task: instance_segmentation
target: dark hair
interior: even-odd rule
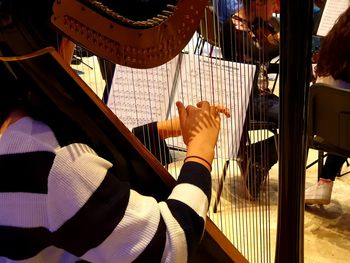
[[[52,13],[54,0],[39,0],[33,1],[11,0],[2,0],[0,6],[0,56],[24,55],[49,46],[58,47],[58,35],[57,30],[55,30],[50,21]]]
[[[350,6],[345,12],[341,14],[337,21],[332,28],[324,38],[321,45],[318,62],[316,68],[316,76],[332,76],[336,80],[342,80],[350,83],[350,50],[349,46],[350,40]]]
[[[0,125],[3,123],[10,113],[14,108],[21,108],[25,110],[26,108],[27,95],[29,91],[25,89],[26,85],[22,81],[22,79],[17,77],[12,68],[9,68],[9,65],[4,62],[0,62],[0,80],[1,86],[0,107]]]
[[[0,56],[15,56],[24,55],[49,46],[58,48],[61,38],[60,34],[55,31],[51,25],[50,20],[52,13],[52,8],[54,0],[39,0],[33,1],[11,0],[2,0],[0,4]],[[0,126],[14,108],[26,108],[29,92],[29,81],[24,79],[25,74],[18,68],[12,68],[5,62],[0,62]]]

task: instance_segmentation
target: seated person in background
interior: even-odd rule
[[[279,32],[275,32],[275,27],[271,24],[269,22],[272,18],[273,13],[279,13],[279,4],[278,0],[243,0],[240,9],[235,13],[225,22],[223,26],[221,47],[224,58],[229,60],[247,63],[267,63],[272,59],[279,55]]]
[[[0,186],[0,262],[27,260],[31,262],[75,262],[81,259],[93,262],[187,262],[200,241],[204,230],[206,215],[211,197],[211,183],[210,170],[220,125],[220,116],[216,107],[210,106],[208,102],[201,102],[196,106],[184,106],[181,102],[177,103],[181,132],[173,130],[169,122],[151,123],[155,137],[149,137],[161,140],[168,135],[182,135],[187,147],[187,157],[183,165],[176,185],[168,199],[158,203],[154,198],[141,195],[132,189],[129,183],[118,180],[118,175],[110,173],[112,163],[100,157],[87,145],[77,142],[66,145],[60,145],[53,129],[41,119],[44,109],[34,110],[31,106],[33,102],[28,99],[31,87],[7,67],[4,63],[0,62],[1,93],[0,100],[0,166],[2,171],[2,182]],[[0,17],[11,10],[16,12],[6,24],[0,24],[0,36],[3,44],[0,48],[1,57],[17,51],[16,47],[6,42],[6,35],[12,27],[12,21],[21,21],[21,32],[32,37],[30,41],[33,51],[49,46],[57,47],[57,33],[53,31],[50,24],[48,8],[52,7],[53,1],[45,0],[30,2],[20,1],[21,10],[12,8],[13,0],[7,0],[0,5]],[[69,41],[63,41],[58,50],[69,64],[73,50]],[[34,37],[40,35],[40,40]]]
[[[231,18],[232,14],[235,14],[242,6],[241,0],[213,0],[213,7],[217,16],[218,16],[219,22],[221,25],[223,24]]]
[[[260,120],[272,122],[278,127],[278,116],[279,100],[277,96],[271,93],[268,87],[267,68],[271,59],[276,58],[279,54],[279,33],[275,31],[275,27],[268,22],[272,17],[273,13],[279,13],[279,1],[273,0],[254,0],[248,1],[244,0],[239,10],[235,13],[224,23],[221,34],[221,48],[224,59],[234,61],[246,63],[258,63],[260,66],[260,75],[258,84],[253,90],[253,101],[251,104],[252,113],[249,118],[252,120]],[[245,180],[245,185],[247,189],[247,197],[251,199],[256,199],[259,193],[261,184],[264,182],[270,169],[278,160],[274,136],[244,147],[241,151],[242,159],[241,166],[241,170]],[[247,134],[244,139],[247,140]]]
[[[349,47],[350,39],[350,6],[338,19],[335,24],[329,32],[323,39],[315,72],[317,77],[316,82],[329,84],[341,88],[350,89],[350,51]],[[328,155],[319,180],[316,184],[306,189],[305,196],[305,204],[330,204],[331,198],[333,183],[343,164],[347,158],[345,157],[332,154],[328,154]]]

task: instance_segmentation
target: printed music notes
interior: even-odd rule
[[[129,129],[150,122],[172,118],[178,115],[175,102],[179,100],[186,104],[196,105],[198,101],[207,100],[212,104],[223,105],[229,108],[231,112],[231,118],[222,117],[222,124],[215,156],[228,159],[236,157],[243,130],[249,99],[256,74],[256,65],[231,62],[188,53],[181,53],[175,58],[162,66],[146,70],[134,69],[116,65],[112,88],[109,96],[108,105]],[[181,137],[168,139],[167,144],[179,148],[185,148]]]
[[[178,59],[177,57],[169,62],[158,67],[149,69],[136,69],[123,66],[117,65],[114,73],[112,85],[107,104],[112,110],[130,130],[134,127],[156,121],[165,119],[169,101],[169,94],[172,87],[172,82],[176,65]]]
[[[333,26],[336,21],[342,12],[343,13],[349,6],[350,5],[349,0],[327,0],[327,1],[324,8],[319,26],[317,33],[318,36],[326,36],[329,31]]]
[[[206,100],[213,104],[226,106],[231,110],[231,118],[222,117],[221,128],[216,150],[216,156],[227,159],[236,157],[242,133],[248,105],[255,74],[256,74],[256,65],[231,62],[207,57],[189,54],[183,54],[183,59],[177,87],[173,99],[174,103],[169,103],[172,107],[170,116],[175,115],[176,111],[175,103],[178,99],[186,105],[190,104],[195,105],[198,101]],[[174,144],[178,147],[185,147],[181,140],[169,139],[168,144]]]

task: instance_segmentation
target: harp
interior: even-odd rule
[[[288,52],[282,48],[280,56],[281,60],[280,80],[281,92],[281,115],[279,147],[280,169],[279,184],[278,223],[275,241],[271,240],[269,224],[264,230],[259,226],[269,222],[268,209],[242,201],[231,207],[235,215],[228,216],[221,214],[220,207],[224,203],[221,198],[218,203],[219,212],[210,212],[204,238],[192,262],[271,262],[273,257],[271,248],[276,245],[275,262],[302,262],[303,246],[302,240],[303,174],[305,159],[303,135],[305,131],[305,123],[294,115],[304,116],[305,108],[305,97],[308,78],[307,72],[302,71],[300,78],[294,79],[294,68],[306,68],[305,60],[299,59],[310,56],[306,48],[300,48],[292,35],[286,35],[287,28],[307,47],[309,29],[291,23],[295,14],[300,14],[294,4],[281,2],[281,25],[281,45],[287,48]],[[154,68],[175,59],[174,76],[182,75],[187,70],[178,70],[181,65],[190,65],[183,62],[192,57],[183,52],[184,47],[182,43],[187,43],[201,22],[200,38],[214,25],[214,41],[221,36],[219,31],[215,31],[215,24],[208,24],[211,14],[204,11],[208,3],[204,1],[173,1],[168,10],[160,16],[145,22],[135,23],[119,13],[113,11],[113,6],[104,5],[110,1],[61,1],[56,1],[54,8],[53,23],[74,41],[99,56],[116,64],[136,68]],[[144,194],[148,194],[160,199],[165,198],[174,184],[174,179],[154,157],[133,137],[125,126],[96,95],[71,69],[63,67],[62,62],[52,50],[48,49],[28,57],[17,58],[12,62],[25,71],[40,86],[51,78],[50,71],[42,75],[42,68],[49,63],[55,67],[56,74],[63,77],[62,83],[57,83],[55,89],[48,91],[41,88],[41,94],[59,108],[57,112],[53,109],[52,114],[59,119],[70,120],[72,136],[82,138],[97,148],[99,153],[108,159],[116,159],[121,164],[127,180],[131,181],[137,190]],[[218,182],[223,178],[223,172],[237,170],[225,157],[225,162],[217,162]],[[302,18],[309,24],[308,17],[311,12],[311,1],[300,1],[298,3],[304,11]],[[202,68],[205,62],[209,65],[209,72],[213,73],[211,65],[215,64],[215,59],[206,57],[198,63],[192,62],[195,68]],[[126,38],[122,40],[113,39],[113,35],[122,29]],[[259,201],[264,205],[270,203],[267,195]],[[170,26],[179,23],[180,31],[173,30]],[[230,235],[239,236],[238,241],[230,239]],[[181,21],[175,19],[176,12],[180,13]],[[245,117],[241,129],[247,129]],[[152,69],[147,69],[145,74],[151,76]],[[225,63],[218,62],[218,68],[224,67]],[[290,95],[295,86],[301,87],[296,91]],[[291,133],[289,127],[299,127]],[[250,220],[247,216],[248,212],[254,215]],[[141,46],[133,46],[129,43],[140,43]],[[69,91],[65,90],[67,86],[74,87]],[[152,45],[156,38],[159,45]],[[150,178],[148,174],[160,175]],[[179,37],[183,38],[181,43],[177,42]],[[226,233],[224,227],[230,229]],[[295,100],[292,103],[286,99]],[[222,104],[227,101],[219,100]],[[115,145],[121,147],[116,150]]]

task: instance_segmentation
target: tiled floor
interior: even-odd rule
[[[323,206],[306,206],[304,221],[305,219],[304,229],[305,233],[304,237],[305,247],[305,262],[313,262],[317,263],[330,262],[349,262],[350,258],[350,177],[350,173],[341,177],[336,178],[333,188],[331,204]],[[306,188],[315,182],[317,175],[317,165],[314,166],[306,171]],[[350,170],[345,164],[342,170],[343,173]],[[317,155],[313,154],[313,160],[315,160]]]
[[[209,216],[250,262],[274,262],[275,253],[276,237],[278,205],[278,163],[270,171],[268,183],[262,190],[261,197],[256,201],[249,201],[245,199],[242,184],[242,180],[237,167],[232,161],[228,170],[237,175],[227,175],[224,185],[217,213],[213,213],[213,207],[215,199],[218,182],[215,170],[220,171],[222,171],[223,162],[215,160],[213,167],[218,167],[213,171],[213,196]],[[334,185],[331,204],[322,206],[306,206],[304,217],[304,258],[306,263],[343,262],[347,262],[350,257],[350,207],[349,203],[350,195],[350,174],[337,178]],[[317,177],[317,164],[306,170],[306,186],[312,185],[315,181]],[[309,158],[309,163],[317,159],[317,152],[310,149]],[[342,171],[346,172],[350,170],[345,164]],[[183,161],[178,161],[180,167]],[[173,171],[174,167],[170,167],[170,171]]]

